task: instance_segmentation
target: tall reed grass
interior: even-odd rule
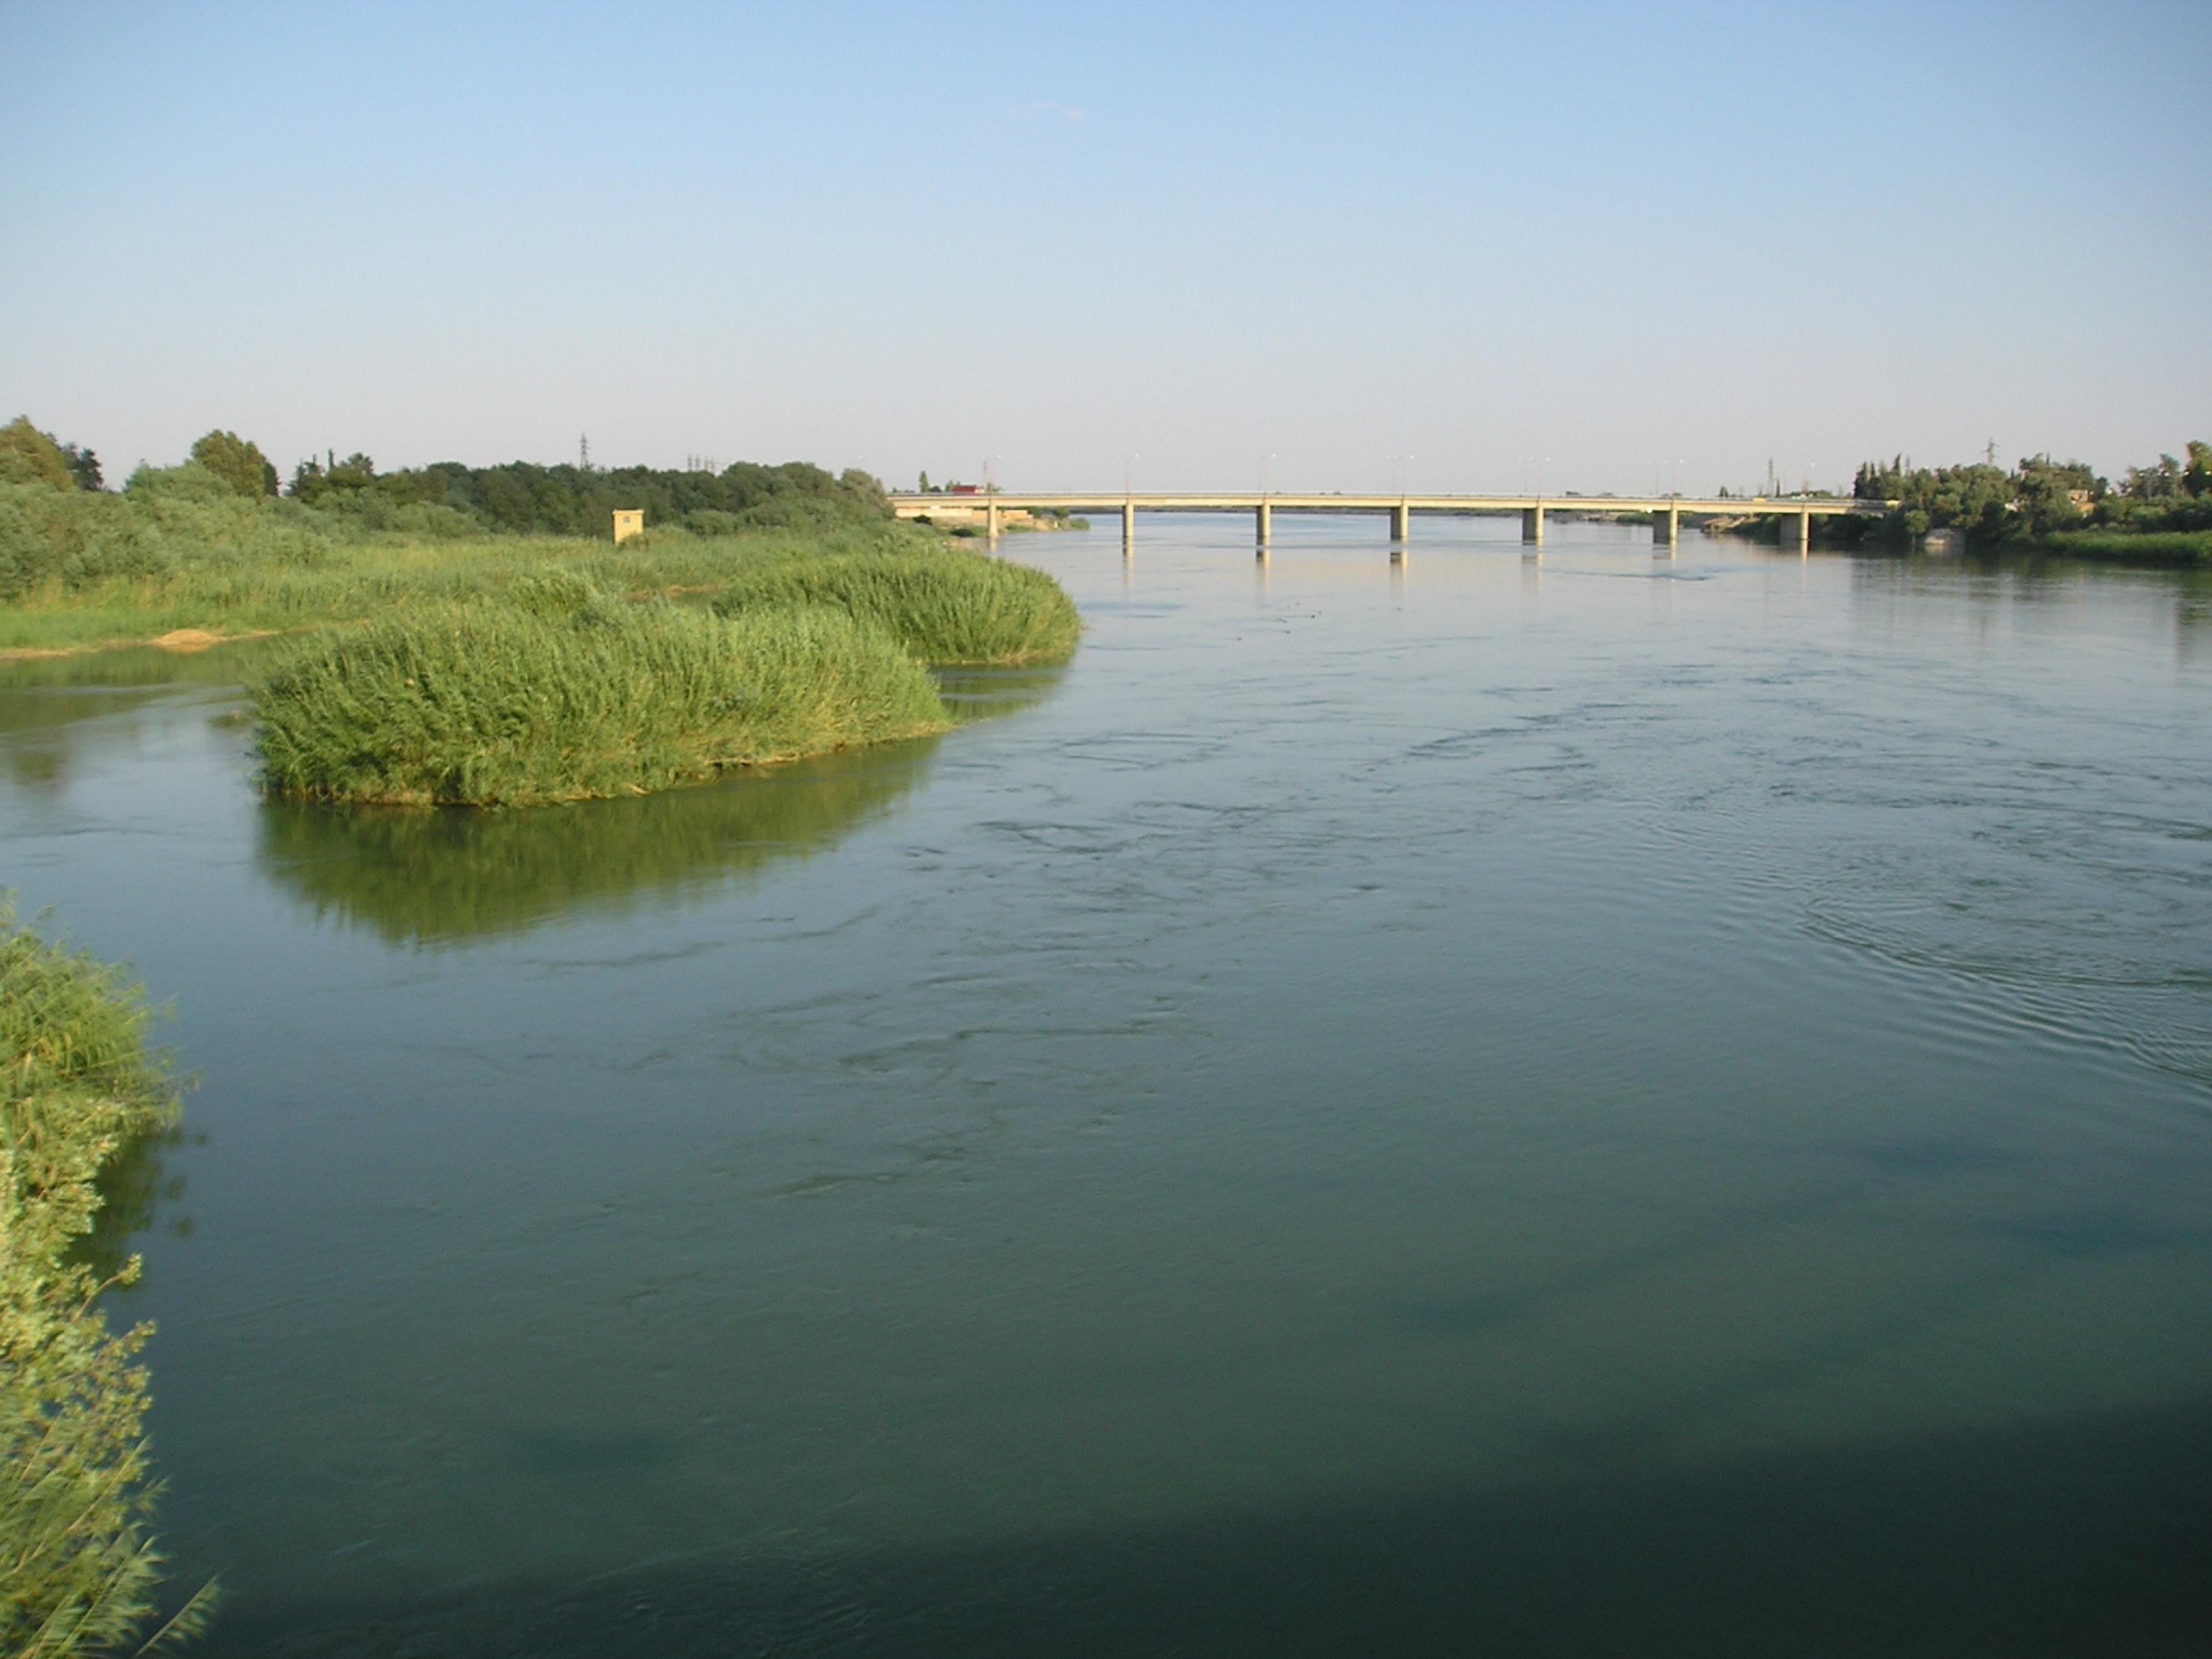
[[[738,617],[761,607],[794,603],[831,606],[889,631],[917,657],[933,664],[1029,664],[1063,661],[1073,651],[1079,637],[1080,620],[1069,596],[1051,576],[1036,569],[961,550],[931,548],[921,552],[879,551],[757,564],[720,588],[712,598],[717,612]]]
[[[2116,532],[2090,530],[2059,532],[2050,538],[2051,548],[2069,557],[2118,562],[2212,565],[2212,530]]]
[[[15,922],[11,905],[0,898],[0,1653],[41,1658],[112,1652],[140,1636],[155,1615],[164,1563],[149,1532],[159,1488],[151,1479],[143,1423],[148,1403],[148,1373],[135,1359],[151,1327],[110,1330],[98,1297],[110,1285],[136,1279],[140,1264],[132,1256],[103,1278],[88,1264],[86,1247],[102,1204],[102,1184],[119,1158],[173,1121],[175,1091],[145,1048],[143,997],[118,970],[52,944]],[[185,1638],[205,1624],[213,1587],[198,1592],[155,1636],[157,1645]]]
[[[574,571],[518,582],[507,600],[415,607],[355,630],[319,637],[252,688],[266,786],[278,794],[339,802],[513,807],[644,792],[715,774],[718,771],[942,730],[949,721],[927,674],[884,631],[827,607],[779,605],[725,618],[661,600],[633,602],[611,598]]]

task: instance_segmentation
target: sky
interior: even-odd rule
[[[585,435],[599,465],[798,460],[1029,488],[1699,491],[1782,480],[1841,488],[1869,455],[1940,463],[2050,452],[2115,475],[2212,430],[2212,219],[2203,196],[2212,142],[2212,6],[2203,3],[1305,5],[1104,4],[40,4],[0,0],[0,410],[97,450],[112,482],[219,426],[255,439],[283,470],[326,448],[402,465],[573,460]]]

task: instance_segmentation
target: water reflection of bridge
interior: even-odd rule
[[[1138,512],[1249,512],[1254,514],[1257,546],[1264,551],[1271,541],[1273,513],[1387,514],[1393,545],[1408,541],[1413,515],[1521,515],[1522,541],[1541,545],[1547,513],[1583,516],[1650,515],[1655,545],[1672,547],[1679,540],[1681,517],[1778,518],[1784,547],[1804,552],[1809,546],[1814,517],[1882,515],[1894,503],[1820,496],[1697,498],[1674,495],[1644,497],[1512,496],[1391,494],[1023,492],[954,493],[895,493],[890,499],[898,516],[971,524],[980,520],[993,540],[1001,532],[1002,515],[1013,511],[1121,512],[1124,546],[1133,541]]]

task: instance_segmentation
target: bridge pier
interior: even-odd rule
[[[1809,558],[1812,514],[1807,509],[1801,509],[1794,513],[1784,515],[1782,522],[1782,546],[1785,551],[1796,551],[1803,558]]]
[[[986,512],[987,521],[987,540],[994,546],[1000,534],[1000,509],[995,500],[987,498]]]
[[[1271,504],[1263,499],[1255,508],[1255,523],[1256,546],[1264,552],[1271,543]]]
[[[1540,504],[1522,509],[1522,539],[1523,542],[1540,546],[1544,538],[1544,509]]]
[[[1409,540],[1410,507],[1401,502],[1389,509],[1390,538],[1394,543],[1402,544]]]
[[[1133,502],[1125,500],[1121,511],[1121,524],[1123,546],[1126,552],[1133,546],[1135,521],[1135,509]]]
[[[1655,548],[1663,547],[1670,552],[1678,546],[1680,529],[1680,514],[1678,509],[1670,507],[1662,511],[1654,511],[1652,525],[1652,539]]]

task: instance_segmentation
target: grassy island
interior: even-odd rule
[[[937,731],[948,723],[929,674],[885,631],[823,606],[769,605],[726,617],[662,601],[612,600],[579,579],[545,576],[521,585],[510,599],[422,608],[320,639],[253,689],[267,783],[275,792],[336,802],[513,807],[647,791],[709,777],[726,767],[767,763]]]
[[[0,900],[0,1651],[57,1656],[132,1650],[154,1615],[162,1567],[149,1532],[155,1498],[142,1424],[148,1403],[147,1375],[135,1357],[150,1327],[110,1331],[98,1297],[110,1285],[136,1278],[137,1259],[101,1264],[93,1235],[111,1183],[132,1151],[174,1121],[175,1090],[144,1048],[144,1000],[119,971],[55,946],[19,925]],[[166,1638],[185,1635],[203,1623],[210,1595],[204,1590],[163,1631]]]

